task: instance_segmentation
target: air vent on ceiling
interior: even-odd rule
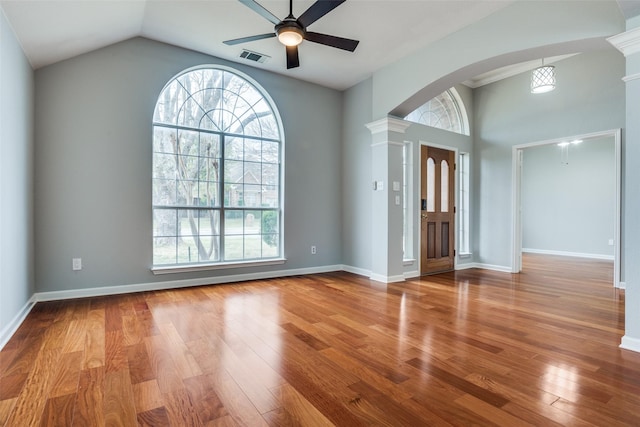
[[[262,63],[266,62],[270,57],[266,55],[251,51],[244,49],[240,53],[239,57],[245,59],[255,62]]]

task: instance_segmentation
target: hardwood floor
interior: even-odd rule
[[[0,354],[0,425],[15,426],[133,426],[340,425],[435,426],[445,425],[640,426],[640,354],[617,348],[624,333],[624,292],[611,287],[612,265],[608,262],[530,255],[525,258],[525,272],[518,275],[478,270],[466,270],[386,285],[345,272],[38,304]]]

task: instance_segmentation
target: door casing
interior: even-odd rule
[[[521,200],[522,162],[524,149],[544,145],[556,144],[563,141],[571,140],[612,137],[615,148],[615,192],[616,196],[615,205],[614,244],[614,269],[613,286],[617,288],[624,288],[621,278],[621,227],[620,223],[621,219],[621,133],[620,128],[606,131],[560,138],[517,145],[512,147],[512,205],[511,210],[512,224],[511,273],[518,273],[522,271],[522,223]]]

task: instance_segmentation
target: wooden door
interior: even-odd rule
[[[454,220],[455,216],[454,197],[454,190],[455,152],[443,149],[421,146],[421,248],[420,252],[421,266],[421,274],[428,274],[453,270],[454,266]]]

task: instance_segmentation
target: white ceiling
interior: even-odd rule
[[[428,44],[475,22],[507,6],[515,0],[349,0],[310,26],[308,30],[361,40],[357,50],[351,53],[305,41],[300,47],[300,68],[286,70],[284,47],[274,38],[233,46],[223,45],[224,40],[265,33],[273,30],[272,24],[236,0],[0,0],[1,5],[29,60],[35,69],[136,36],[141,36],[234,61],[240,62],[337,89],[345,89],[368,77],[378,69]],[[287,15],[289,2],[285,0],[258,0],[261,5],[282,19]],[[258,64],[237,58],[243,48],[271,56],[265,64]],[[300,16],[314,0],[294,0],[294,16]]]

